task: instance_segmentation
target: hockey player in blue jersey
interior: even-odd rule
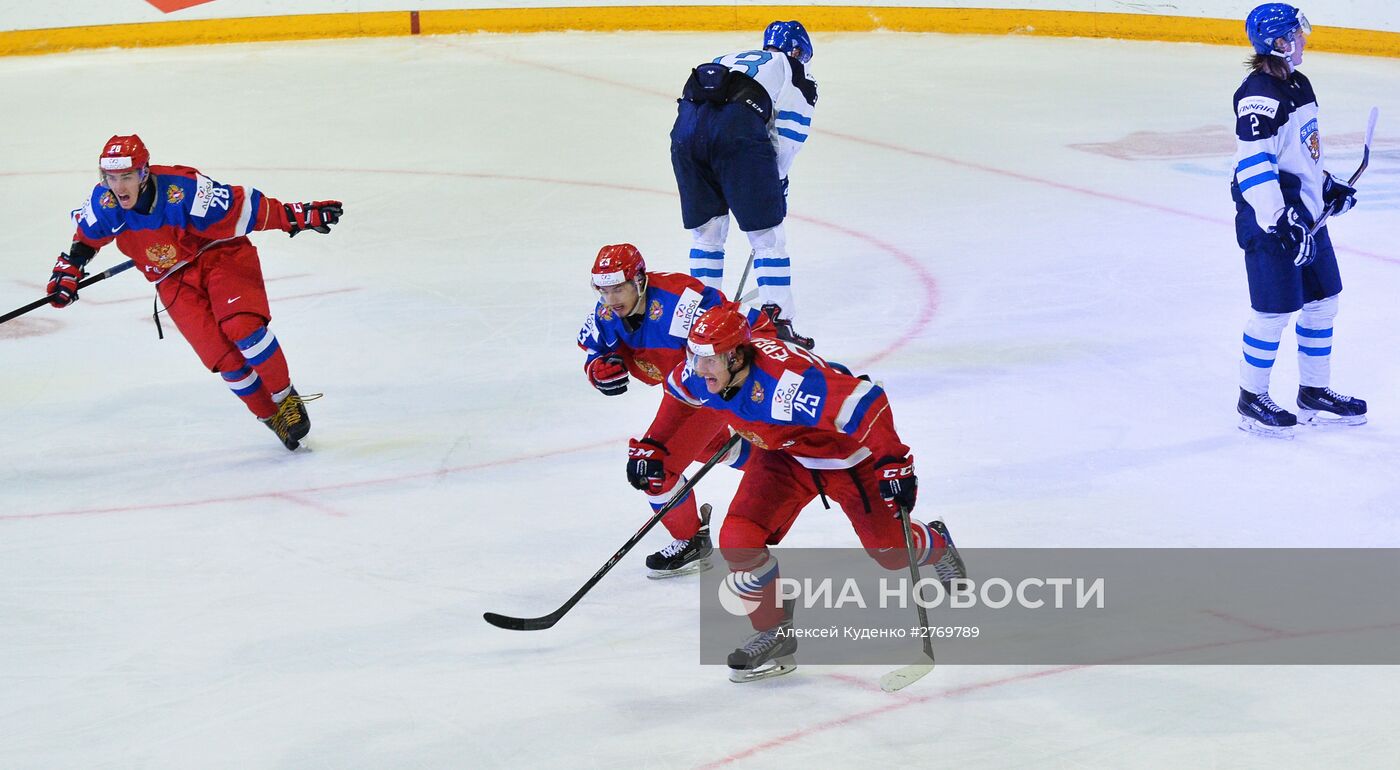
[[[1267,388],[1283,331],[1293,313],[1301,310],[1296,327],[1301,382],[1296,401],[1305,424],[1358,425],[1366,421],[1366,402],[1339,394],[1329,388],[1333,325],[1342,288],[1338,265],[1326,225],[1312,233],[1313,224],[1327,211],[1329,217],[1339,216],[1356,204],[1355,190],[1325,170],[1316,98],[1310,81],[1298,70],[1311,27],[1300,9],[1279,2],[1256,6],[1246,19],[1246,31],[1256,53],[1249,62],[1251,71],[1234,95],[1237,144],[1232,192],[1236,207],[1237,242],[1244,251],[1252,310],[1244,331],[1238,407],[1242,430],[1277,437],[1291,437],[1298,418],[1272,401]]]
[[[772,319],[781,338],[812,349],[814,342],[793,330],[795,310],[784,226],[789,167],[809,135],[818,88],[806,69],[814,51],[808,33],[799,21],[774,21],[765,30],[762,49],[728,54],[696,67],[684,87],[671,135],[671,159],[681,199],[683,226],[691,232],[690,273],[708,286],[721,288],[730,212],[749,240],[761,307]]]
[[[639,250],[629,243],[602,246],[591,268],[591,283],[599,298],[578,336],[578,345],[585,354],[584,371],[591,385],[606,396],[625,393],[632,378],[646,385],[659,385],[668,373],[685,360],[687,336],[696,316],[727,301],[720,291],[684,274],[649,271]],[[648,578],[668,578],[710,569],[709,504],[698,509],[693,491],[680,501],[661,521],[675,539],[660,551],[647,556]],[[730,436],[718,415],[711,418],[708,426],[666,446],[633,441],[632,451],[640,456],[673,458],[674,471],[659,478],[634,481],[635,487],[646,490],[654,512],[669,503],[677,486],[686,483],[682,472],[692,459],[703,462],[713,456]],[[742,471],[751,451],[748,442],[741,442],[724,457],[724,463]],[[771,333],[767,318],[752,310],[749,321]]]

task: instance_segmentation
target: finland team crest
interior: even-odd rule
[[[1315,161],[1319,160],[1321,155],[1320,140],[1317,118],[1314,118],[1306,122],[1300,131],[1300,141],[1310,154],[1312,159]]]

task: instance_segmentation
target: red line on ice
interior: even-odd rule
[[[927,695],[893,701],[885,705],[833,718],[760,742],[697,767],[703,770],[725,766],[824,732],[912,706],[993,688],[1106,665],[1135,663],[1182,653],[1300,638],[1343,635],[1400,628],[1400,622],[1348,628],[1334,628],[1295,632],[1270,629],[1264,636],[1198,644],[1156,651],[1113,659],[1096,664],[1081,664],[1067,665],[960,686]],[[834,679],[849,683],[848,677],[829,675]]]

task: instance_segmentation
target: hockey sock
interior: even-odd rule
[[[277,408],[261,381],[259,375],[250,367],[245,365],[233,371],[219,372],[222,378],[234,394],[240,398],[254,415],[261,419],[269,418],[277,412]]]
[[[1334,295],[1325,299],[1305,304],[1299,316],[1295,329],[1297,335],[1300,385],[1306,387],[1327,387],[1330,383],[1330,359],[1332,348],[1333,322],[1338,310],[1338,296]]]
[[[243,354],[247,362],[260,376],[269,392],[284,396],[290,387],[290,378],[286,359],[274,334],[263,324],[245,336],[232,337]]]
[[[662,523],[674,539],[688,540],[695,536],[701,525],[693,492],[687,492],[686,496],[670,511],[662,518]],[[676,487],[686,483],[685,476],[675,476],[668,487],[659,494],[647,497],[655,513],[668,503]]]
[[[726,214],[713,218],[699,227],[691,230],[693,243],[689,255],[690,275],[699,280],[707,287],[722,288],[724,264],[724,251],[730,217]]]
[[[760,297],[760,304],[776,304],[780,309],[779,317],[790,320],[795,318],[795,303],[791,289],[791,263],[787,253],[783,226],[779,223],[776,227],[747,234],[754,251],[754,273]]]
[[[777,599],[776,585],[779,574],[778,563],[765,548],[744,548],[722,552],[732,571],[724,580],[730,596],[722,600],[727,610],[737,615],[740,608],[746,611],[753,627],[758,632],[776,627],[785,619],[785,613],[781,601]]]
[[[941,535],[934,531],[926,524],[922,522],[911,520],[910,524],[916,559],[916,563],[921,566],[927,565],[935,562],[942,557],[947,547],[947,542]]]
[[[1247,322],[1243,337],[1243,357],[1240,364],[1240,386],[1249,393],[1264,394],[1268,392],[1271,371],[1276,357],[1283,329],[1291,314],[1287,313],[1277,314],[1254,311]]]
[[[689,253],[690,275],[699,280],[707,287],[718,288],[722,286],[724,262],[724,252],[722,248],[714,250],[706,250],[699,248],[692,248]]]

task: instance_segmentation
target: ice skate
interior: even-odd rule
[[[793,343],[805,349],[810,350],[814,348],[815,344],[813,339],[796,333],[790,319],[779,319],[780,309],[778,305],[770,303],[762,306],[759,310],[767,315],[775,327],[778,338],[784,341]]]
[[[1297,419],[1293,414],[1278,406],[1267,394],[1253,394],[1241,388],[1237,409],[1241,417],[1239,426],[1242,431],[1273,438],[1292,439]]]
[[[1304,387],[1299,388],[1297,402],[1299,409],[1298,422],[1307,425],[1324,427],[1361,425],[1367,422],[1367,405],[1364,400],[1339,394],[1326,387]]]
[[[293,386],[290,392],[278,405],[278,412],[270,417],[262,420],[274,433],[288,450],[296,450],[299,446],[299,442],[306,437],[310,429],[309,416],[304,406],[304,402],[320,398],[322,394],[314,394],[304,397],[300,396]]]
[[[938,534],[943,538],[947,546],[942,556],[931,565],[939,580],[946,588],[951,586],[953,580],[967,578],[967,571],[959,552],[953,542],[946,526],[941,520],[933,520],[928,523],[929,529]]]
[[[710,557],[713,551],[709,530],[709,520],[712,508],[709,504],[703,504],[700,508],[701,526],[695,535],[687,540],[677,539],[658,552],[649,555],[646,559],[646,565],[650,571],[646,577],[652,579],[662,579],[703,572],[712,568]]]
[[[797,639],[792,634],[793,601],[785,601],[785,618],[776,628],[755,633],[739,648],[730,653],[727,660],[730,671],[730,681],[737,683],[746,683],[788,674],[796,669],[794,654],[797,647]]]

